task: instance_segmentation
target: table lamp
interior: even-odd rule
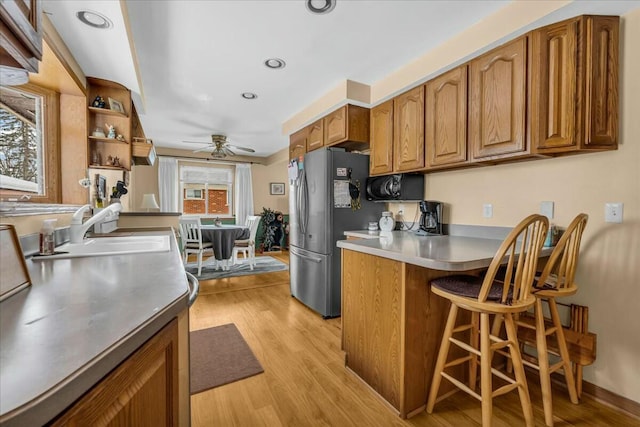
[[[147,213],[148,212],[152,209],[159,209],[159,205],[157,203],[155,198],[155,194],[144,194],[143,196],[143,200],[141,206],[141,208],[146,209]]]

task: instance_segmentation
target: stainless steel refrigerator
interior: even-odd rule
[[[364,192],[369,169],[369,155],[346,152],[342,149],[326,148],[312,151],[305,154],[301,167],[297,167],[297,176],[290,180],[290,235],[290,283],[291,295],[326,318],[341,316],[341,256],[340,249],[336,247],[337,240],[345,239],[344,230],[366,230],[370,221],[378,221],[384,208],[384,204],[367,201]],[[352,209],[354,190],[352,185],[350,192],[349,182],[354,186],[358,181],[360,186],[359,209]]]

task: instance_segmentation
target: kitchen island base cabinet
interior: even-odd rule
[[[396,410],[403,419],[421,412],[425,406],[439,348],[449,308],[449,302],[431,293],[428,284],[430,280],[452,274],[446,271],[433,270],[381,257],[342,249],[342,348],[345,353],[346,366],[369,385]],[[454,388],[443,382],[440,395]],[[455,375],[462,379],[466,377],[461,365]]]
[[[56,426],[76,425],[81,426],[177,426],[179,418],[178,389],[178,320],[174,319],[84,396],[51,425]]]

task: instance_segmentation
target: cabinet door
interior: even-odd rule
[[[371,109],[370,114],[370,175],[385,174],[393,173],[393,100],[389,100]]]
[[[467,69],[466,65],[450,71],[426,83],[425,120],[425,144],[427,167],[457,164],[467,162]]]
[[[526,66],[527,38],[523,37],[479,57],[470,63],[469,76],[470,107],[469,114],[469,132],[472,160],[488,160],[516,156],[526,151],[526,117],[527,73]]]
[[[577,83],[577,51],[578,19],[574,19],[539,29],[532,33],[532,58],[536,58],[531,64],[532,89],[531,94],[531,119],[532,145],[539,150],[575,146],[576,142],[576,97]]]
[[[423,168],[425,164],[424,153],[424,86],[420,86],[400,95],[394,99],[394,151],[395,171],[403,171],[412,170]]]
[[[73,425],[84,426],[100,425],[111,426],[177,426],[179,413],[178,396],[178,331],[177,320],[173,320],[112,372],[54,422],[53,426]]]
[[[290,157],[289,155],[290,160],[295,159],[302,155],[306,152],[308,128],[304,128],[290,135],[290,145],[289,149]]]
[[[319,119],[319,120],[310,125],[308,128],[307,151],[311,151],[321,147],[324,145],[323,134],[323,119]]]
[[[586,37],[585,68],[586,72],[584,85],[585,91],[584,109],[583,113],[585,134],[583,142],[586,148],[590,148],[594,146],[617,147],[618,119],[618,71],[619,17],[609,17],[587,16],[585,24]]]
[[[38,73],[38,61],[42,59],[42,37],[41,14],[41,0],[21,0],[17,1],[0,1],[0,19],[4,25],[1,26],[2,44],[0,51],[3,60],[1,64],[15,68],[22,68],[30,72]]]
[[[324,146],[328,146],[343,141],[347,139],[347,107],[346,105],[342,107],[326,116],[323,120],[324,132]]]

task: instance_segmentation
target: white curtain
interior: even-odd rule
[[[245,224],[247,216],[254,215],[253,196],[252,188],[251,165],[249,164],[236,164],[235,185],[235,210],[236,224]]]
[[[181,212],[178,206],[179,185],[178,180],[178,164],[177,159],[166,157],[159,157],[158,178],[159,187],[160,211],[163,212]]]

